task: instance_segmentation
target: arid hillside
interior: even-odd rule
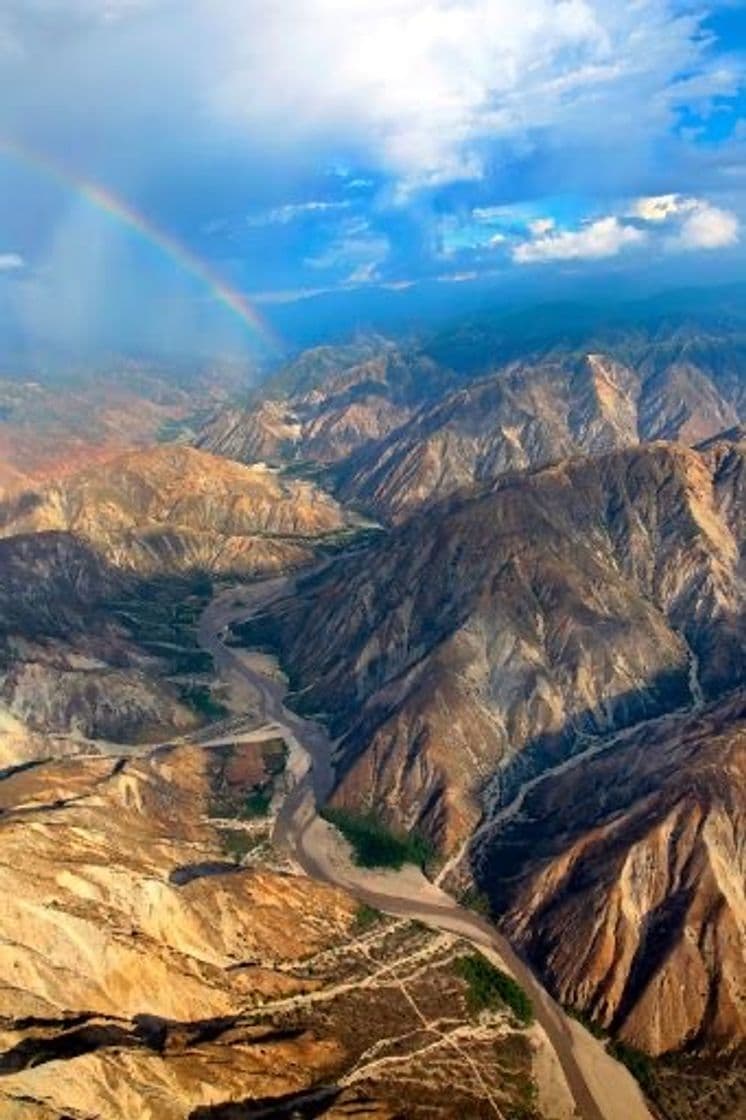
[[[542,1035],[519,1024],[506,1006],[474,1015],[456,962],[467,951],[458,939],[360,907],[346,894],[292,873],[268,844],[269,819],[250,817],[243,808],[276,742],[231,744],[218,751],[183,744],[134,757],[93,757],[46,761],[0,779],[0,839],[4,853],[0,877],[0,993],[0,1113],[9,1120],[98,1117],[102,1120],[219,1120],[271,1109],[279,1116],[314,1103],[313,1116],[391,1120],[397,1117],[494,1117],[496,1107],[519,1110],[529,1120],[570,1117],[559,1080],[554,1103],[545,1114],[540,1108],[533,1068],[551,1072],[553,1058]]]
[[[87,542],[113,565],[143,575],[195,570],[258,575],[307,562],[313,556],[303,541],[340,531],[349,520],[336,502],[310,482],[286,480],[260,465],[251,468],[186,447],[168,445],[135,451],[7,499],[0,513],[3,536],[53,531],[67,531]]]
[[[692,445],[733,426],[746,415],[737,385],[717,377],[716,370],[699,366],[689,358],[685,347],[668,362],[655,362],[655,356],[641,355],[627,363],[602,352],[567,356],[550,356],[537,362],[517,361],[482,380],[469,383],[420,411],[387,437],[363,448],[345,464],[340,473],[339,494],[371,509],[385,519],[399,520],[420,506],[477,483],[487,482],[510,470],[532,468],[563,459],[574,453],[598,454],[650,440],[665,439]]]
[[[573,755],[601,749],[614,731],[699,705],[743,685],[744,645],[744,459],[742,446],[724,439],[699,452],[665,442],[504,477],[475,497],[444,503],[405,523],[377,546],[300,581],[298,593],[238,632],[244,640],[278,648],[303,711],[321,713],[338,738],[338,782],[332,801],[356,811],[374,811],[396,828],[423,831],[448,855],[464,844],[464,869],[468,866],[468,838],[480,823],[495,818],[534,776],[561,770]],[[659,864],[660,850],[648,854],[651,882],[639,885],[634,924],[654,922],[659,911],[681,915],[669,938],[690,937],[684,911],[721,897],[722,919],[692,928],[719,930],[735,960],[743,948],[744,897],[733,869],[721,895],[713,894],[706,867],[719,859],[728,867],[743,844],[743,787],[732,767],[737,725],[727,726],[728,750],[712,750],[707,772],[724,799],[724,808],[693,802],[685,827],[667,801],[666,766],[674,769],[684,803],[693,778],[687,757],[649,754],[649,772],[620,804],[619,845],[639,842],[635,813],[653,811],[645,795],[659,785],[661,828],[680,838],[682,862],[690,858],[679,827],[699,831],[698,820],[725,837],[718,858],[692,838],[686,905],[675,874]],[[627,943],[611,996],[604,978],[563,973],[546,951],[555,936],[579,962],[583,955],[561,940],[564,917],[543,925],[544,906],[538,887],[534,913],[530,882],[507,919],[513,929],[526,913],[520,936],[559,995],[653,1052],[678,1047],[688,1038],[715,1043],[742,1038],[744,1025],[725,962],[721,969],[706,950],[708,984],[721,993],[722,1011],[703,993],[675,1009],[631,974],[639,953]],[[574,835],[578,883],[592,875],[590,825],[570,788],[557,818],[564,823],[563,841]],[[489,853],[502,834],[497,827],[480,847],[479,884],[497,901],[506,895]],[[594,923],[615,925],[612,904],[625,891],[609,853],[607,895],[600,895]],[[584,947],[594,931],[579,889],[569,899]],[[603,817],[592,796],[615,778],[584,785],[580,803]],[[656,983],[667,985],[677,964],[674,952]],[[611,942],[598,953],[618,954]],[[621,776],[630,764],[620,752]]]
[[[665,321],[645,330],[628,327],[575,338],[531,341],[529,324],[522,324],[526,340],[490,335],[489,329],[457,325],[433,339],[399,345],[379,338],[355,345],[309,349],[267,383],[248,406],[219,409],[197,437],[197,446],[246,463],[263,461],[323,472],[339,496],[385,521],[400,521],[423,505],[513,470],[539,467],[577,453],[597,454],[661,438],[691,446],[746,420],[746,399],[741,372],[744,347],[739,331]]]
[[[576,1009],[636,1048],[655,1054],[697,1045],[728,1048],[746,1036],[746,997],[742,963],[746,932],[746,850],[744,846],[746,770],[746,695],[741,692],[695,712],[669,717],[621,736],[602,754],[538,782],[521,802],[520,811],[482,842],[476,861],[479,880],[489,889],[511,939],[540,964],[563,1003]]]

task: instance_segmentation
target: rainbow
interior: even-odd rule
[[[201,282],[221,304],[241,319],[246,326],[273,350],[279,349],[282,344],[269,325],[252,306],[243,294],[229,285],[213,268],[168,232],[159,227],[125,201],[93,180],[72,171],[55,159],[32,150],[14,140],[0,137],[0,154],[6,154],[35,171],[49,177],[65,189],[72,191],[83,198],[90,204],[158,249],[181,269]]]

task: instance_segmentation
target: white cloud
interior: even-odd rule
[[[329,293],[337,289],[327,286],[322,287],[310,287],[287,289],[276,289],[265,291],[253,291],[250,295],[252,303],[269,305],[291,303]]]
[[[19,269],[23,267],[25,262],[21,255],[11,252],[7,253],[0,253],[0,271],[10,271]]]
[[[671,193],[658,196],[641,197],[634,202],[629,215],[636,217],[643,221],[650,222],[663,222],[671,217],[693,209],[699,205],[698,200]]]
[[[700,203],[684,220],[678,234],[670,243],[670,247],[686,250],[713,249],[729,247],[737,243],[739,239],[739,221],[735,214],[706,203]]]
[[[733,212],[717,207],[705,199],[684,196],[679,194],[665,195],[639,198],[634,203],[630,212],[632,216],[649,223],[665,223],[678,229],[667,241],[666,247],[673,250],[690,250],[723,248],[736,244],[739,239],[739,220]]]
[[[319,270],[348,269],[352,278],[359,269],[361,277],[369,269],[372,276],[373,271],[389,255],[390,243],[386,236],[372,229],[365,219],[352,218],[342,222],[336,234],[325,248],[315,256],[306,258],[303,263],[308,267]]]
[[[732,92],[738,75],[709,56],[710,40],[698,30],[703,13],[683,13],[672,0],[619,4],[618,0],[505,0],[291,0],[285,2],[214,0],[210,15],[223,36],[226,57],[215,60],[215,71],[223,75],[213,92],[212,109],[250,130],[259,124],[287,143],[299,134],[342,138],[346,149],[365,153],[365,161],[396,175],[404,193],[418,186],[483,176],[489,145],[530,145],[537,130],[554,129],[557,142],[585,141],[611,152],[667,131],[679,106],[694,100],[704,109],[717,95]]]
[[[376,261],[369,261],[360,264],[353,270],[346,280],[346,284],[353,286],[358,286],[370,284],[379,279],[378,264]]]
[[[276,224],[287,224],[297,219],[313,215],[342,210],[349,208],[350,202],[346,200],[336,201],[311,200],[299,203],[289,203],[258,214],[250,215],[245,219],[248,226],[255,227]]]
[[[461,272],[442,274],[437,277],[438,282],[445,283],[461,283],[474,281],[479,277],[479,273],[475,271],[463,271]]]
[[[266,152],[271,161],[302,148],[328,167],[333,153],[342,177],[383,171],[397,179],[403,195],[417,186],[480,176],[513,156],[539,151],[550,135],[552,152],[604,152],[621,166],[647,156],[653,141],[668,133],[683,105],[705,114],[719,96],[733,94],[741,77],[737,63],[714,50],[714,36],[701,30],[708,6],[676,0],[521,0],[268,0],[67,0],[4,0],[0,17],[0,52],[17,51],[29,61],[0,84],[3,130],[22,134],[30,97],[22,96],[14,108],[13,90],[28,72],[34,76],[37,110],[57,119],[62,137],[86,120],[91,95],[111,119],[148,125],[155,104],[164,103],[176,122],[186,108],[191,135],[202,130],[219,139],[244,138],[252,152]],[[143,76],[126,100],[121,98],[121,79],[139,64]],[[162,143],[161,120],[155,134]]]
[[[495,205],[496,206],[475,207],[471,213],[474,220],[480,223],[484,223],[489,224],[504,218],[511,214],[511,209],[505,206]]]
[[[513,251],[513,259],[520,264],[554,261],[609,258],[626,248],[639,245],[646,240],[646,234],[633,226],[623,224],[618,218],[611,216],[590,222],[575,231],[563,231],[548,233],[517,245]]]
[[[529,222],[528,227],[531,234],[535,237],[541,237],[547,234],[553,230],[555,226],[555,221],[551,218],[540,218]]]

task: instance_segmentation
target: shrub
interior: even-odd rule
[[[646,1093],[650,1093],[655,1085],[654,1067],[651,1058],[645,1053],[618,1041],[613,1041],[608,1048],[610,1053],[626,1067]]]
[[[472,910],[473,912],[486,917],[491,917],[492,911],[491,903],[487,894],[474,888],[471,888],[464,891],[458,900],[460,905],[465,908]]]
[[[237,865],[257,844],[257,838],[245,831],[236,829],[220,829],[220,837],[224,854],[232,859]]]
[[[354,930],[359,933],[363,932],[379,922],[383,916],[379,910],[365,903],[360,903],[357,908],[354,921]]]
[[[246,818],[264,817],[268,814],[271,801],[271,789],[259,786],[253,789],[246,797],[241,815]]]
[[[578,1009],[569,1006],[564,1008],[567,1015],[578,1022],[595,1037],[601,1040],[606,1039],[608,1035],[606,1030],[598,1024],[593,1021],[587,1014]]]
[[[201,716],[210,721],[214,721],[224,718],[228,713],[228,709],[222,704],[215,700],[209,687],[201,685],[190,684],[179,687],[182,701],[190,706]]]
[[[397,835],[385,827],[372,813],[358,815],[347,810],[327,808],[320,814],[339,830],[352,846],[355,862],[362,867],[388,867],[399,869],[406,863],[413,863],[421,866],[430,858],[431,848],[427,840],[415,833],[407,836]]]
[[[510,1008],[521,1023],[527,1026],[533,1022],[534,1016],[532,1004],[527,994],[515,980],[494,966],[480,955],[474,954],[458,958],[455,964],[456,973],[467,982],[467,1004],[470,1010],[475,1013],[488,1008],[504,1005]]]

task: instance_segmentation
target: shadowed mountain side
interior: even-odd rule
[[[397,825],[422,827],[447,851],[459,842],[479,818],[484,800],[492,801],[530,743],[555,744],[553,755],[569,750],[576,734],[596,734],[678,706],[700,688],[712,695],[738,681],[743,665],[743,586],[739,563],[743,473],[709,452],[703,456],[675,445],[660,444],[589,460],[573,460],[532,474],[507,477],[475,498],[447,503],[409,521],[377,546],[299,582],[299,595],[275,606],[267,618],[250,624],[244,637],[277,645],[304,710],[324,713],[340,742],[337,803],[374,805]],[[731,448],[725,455],[742,462],[742,452]]]
[[[537,309],[534,321],[526,316],[460,321],[433,338],[396,344],[377,337],[352,345],[308,350],[262,387],[262,395],[243,408],[220,410],[198,436],[197,445],[242,462],[266,461],[327,474],[340,495],[386,520],[399,521],[418,507],[511,470],[538,467],[580,452],[595,454],[662,437],[691,445],[733,426],[746,417],[746,398],[742,373],[746,345],[740,319],[731,324],[693,317],[649,319],[637,309],[638,323],[622,319],[617,326],[593,330],[593,316],[584,315],[575,323],[572,304],[562,308]]]
[[[696,708],[744,681],[744,448],[721,438],[699,452],[666,442],[562,463],[529,474],[507,475],[475,496],[453,498],[404,523],[376,546],[297,581],[297,593],[237,630],[243,640],[279,649],[298,707],[324,717],[338,743],[334,805],[378,814],[395,829],[423,831],[446,854],[457,853],[482,820],[475,851],[478,882],[507,910],[506,922],[562,997],[611,1026],[623,1038],[656,1053],[692,1040],[717,1046],[741,1039],[744,1027],[736,976],[742,945],[744,894],[736,885],[743,834],[742,776],[734,766],[737,715],[729,702],[697,725]],[[542,849],[543,805],[526,820],[521,791],[552,789],[561,776],[563,795],[546,806],[554,824]],[[663,734],[672,713],[689,710],[697,733],[681,749]],[[709,734],[720,726],[727,749],[707,747]],[[565,846],[572,854],[572,886],[566,890]],[[512,819],[524,851],[511,848],[513,832],[502,833]],[[677,969],[686,967],[691,996],[676,981]],[[635,870],[632,885],[624,876],[631,850]]]
[[[742,967],[746,948],[746,862],[743,840],[746,817],[746,697],[743,692],[697,712],[666,718],[620,739],[609,751],[562,773],[548,775],[526,794],[518,814],[504,824],[477,858],[476,877],[493,901],[508,935],[541,969],[557,997],[638,1048],[658,1053],[692,1044],[731,1045],[746,1036],[746,994]]]
[[[18,493],[0,504],[0,564],[3,574],[0,602],[0,754],[6,766],[50,752],[44,732],[131,743],[152,740],[189,729],[222,713],[210,692],[210,659],[197,649],[194,628],[197,612],[211,592],[210,576],[246,578],[279,574],[311,562],[318,542],[336,541],[353,522],[334,500],[310,482],[284,480],[264,467],[245,467],[187,447],[164,446],[126,454],[51,483]],[[54,750],[74,749],[69,741]]]

